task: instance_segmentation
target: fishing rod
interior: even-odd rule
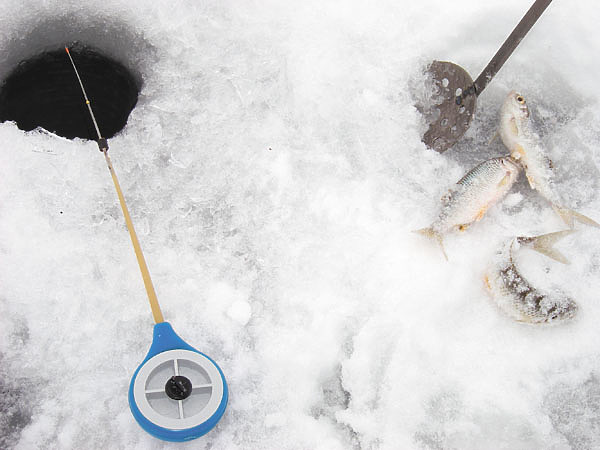
[[[97,143],[101,152],[103,153],[114,184],[125,219],[130,236],[147,293],[155,323],[162,323],[164,320],[146,262],[126,204],[117,176],[108,153],[108,142],[106,138],[102,137],[99,127],[91,106],[91,102],[88,97],[82,81],[68,47],[64,47],[75,72],[96,132],[98,138]]]
[[[228,387],[222,371],[214,361],[182,340],[164,319],[141,247],[134,228],[117,176],[108,153],[108,140],[102,135],[82,80],[68,47],[64,47],[75,73],[96,132],[99,150],[103,153],[115,187],[141,272],[154,320],[153,340],[147,355],[135,372],[131,380],[128,395],[130,408],[135,419],[144,430],[157,438],[168,441],[186,441],[200,437],[215,427],[225,411],[228,399]],[[171,367],[172,375],[165,373],[165,365]]]

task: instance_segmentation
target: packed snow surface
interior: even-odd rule
[[[514,88],[527,98],[534,126],[557,169],[556,186],[567,206],[600,221],[600,97],[597,82],[600,71],[600,11],[594,1],[554,2],[478,100],[476,119],[460,142],[442,155],[427,149],[420,141],[425,125],[413,102],[424,68],[432,59],[455,61],[476,77],[529,7],[523,0],[323,1],[60,1],[28,2],[3,0],[0,21],[0,74],[2,78],[23,58],[75,41],[91,44],[127,65],[143,79],[142,93],[125,129],[111,141],[111,155],[129,205],[166,319],[185,340],[217,361],[230,384],[230,405],[217,427],[202,438],[183,444],[162,443],[145,433],[132,418],[127,401],[128,382],[150,346],[153,323],[143,285],[108,170],[94,142],[63,139],[40,130],[25,133],[9,122],[0,125],[0,447],[22,449],[396,449],[600,449],[600,230],[581,225],[557,246],[572,262],[564,266],[526,251],[518,265],[528,279],[546,290],[556,286],[579,302],[578,318],[567,324],[543,328],[521,324],[502,314],[486,294],[481,276],[496,250],[509,237],[563,230],[562,220],[521,176],[506,198],[466,231],[446,236],[447,262],[436,245],[411,231],[431,225],[446,190],[478,162],[507,153],[499,139],[490,144],[504,96]]]

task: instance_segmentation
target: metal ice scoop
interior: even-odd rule
[[[552,0],[536,0],[485,68],[474,82],[468,73],[461,67],[453,63],[444,61],[433,61],[427,70],[433,81],[435,94],[434,109],[440,110],[433,113],[429,111],[430,124],[422,139],[427,146],[441,153],[456,143],[469,127],[475,110],[476,99],[481,93],[500,69]]]

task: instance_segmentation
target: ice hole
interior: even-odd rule
[[[61,47],[55,50],[47,51],[20,62],[4,80],[0,89],[0,122],[14,121],[20,129],[27,131],[40,127],[61,136],[69,138],[97,139],[96,133],[76,76],[65,49]],[[129,70],[120,63],[90,47],[80,46],[69,49],[79,72],[103,137],[110,138],[123,129],[126,124],[130,113],[136,105],[141,84]]]

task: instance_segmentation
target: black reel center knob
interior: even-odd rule
[[[183,400],[187,398],[191,395],[192,391],[192,385],[191,381],[187,378],[183,376],[178,375],[176,376],[172,376],[166,383],[165,387],[165,391],[168,397],[175,400]]]

